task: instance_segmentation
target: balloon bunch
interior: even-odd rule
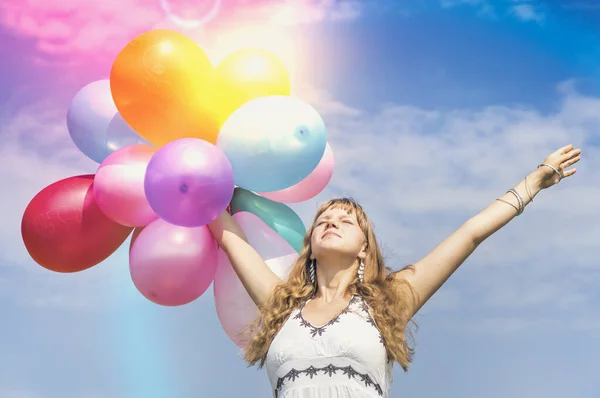
[[[74,96],[67,113],[67,125],[72,140],[84,155],[100,164],[95,175],[76,176],[56,182],[39,192],[28,205],[22,220],[22,237],[31,257],[42,266],[55,272],[78,272],[97,265],[119,248],[134,230],[130,246],[130,273],[136,288],[148,299],[158,304],[173,306],[189,303],[203,294],[213,281],[218,313],[225,328],[232,337],[226,319],[239,316],[249,302],[226,257],[220,253],[207,225],[229,207],[251,241],[275,271],[283,275],[297,256],[306,230],[298,216],[285,204],[308,200],[323,190],[330,180],[333,170],[333,154],[327,142],[324,121],[315,109],[300,99],[290,96],[290,78],[282,62],[270,53],[259,48],[247,48],[232,53],[215,67],[201,48],[184,34],[166,30],[153,30],[138,36],[125,46],[114,61],[109,79],[89,83]]]

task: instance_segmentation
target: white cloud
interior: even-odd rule
[[[538,22],[542,21],[545,17],[543,13],[537,9],[534,5],[527,3],[519,4],[512,7],[512,11],[517,18],[524,21],[534,21]]]
[[[460,6],[469,6],[473,7],[477,9],[479,15],[491,18],[495,18],[497,17],[495,8],[490,1],[486,0],[440,0],[440,6],[443,8],[452,8]]]
[[[545,17],[544,13],[540,11],[539,6],[536,5],[533,0],[510,0],[508,5],[487,0],[440,0],[440,6],[443,8],[452,8],[460,6],[469,6],[475,8],[480,16],[483,16],[494,19],[498,17],[498,9],[508,7],[509,13],[511,15],[522,21],[530,21],[541,22]]]

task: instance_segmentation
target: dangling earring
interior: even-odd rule
[[[309,265],[308,266],[308,276],[310,283],[316,287],[316,260],[313,259]]]
[[[364,283],[364,262],[361,258],[358,269],[358,274],[360,283]]]

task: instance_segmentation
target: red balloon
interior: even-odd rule
[[[56,272],[70,273],[85,270],[103,261],[119,248],[134,228],[124,226],[114,222],[104,215],[96,203],[93,192],[94,175],[83,175],[60,180],[46,187],[35,196],[26,208],[22,221],[22,238],[29,253],[34,260],[43,267]]]

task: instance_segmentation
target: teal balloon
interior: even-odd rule
[[[231,203],[231,210],[233,214],[240,212],[250,212],[259,218],[286,240],[299,254],[302,249],[306,229],[303,223],[299,217],[293,210],[283,203],[275,202],[242,188],[236,187],[233,196]]]

